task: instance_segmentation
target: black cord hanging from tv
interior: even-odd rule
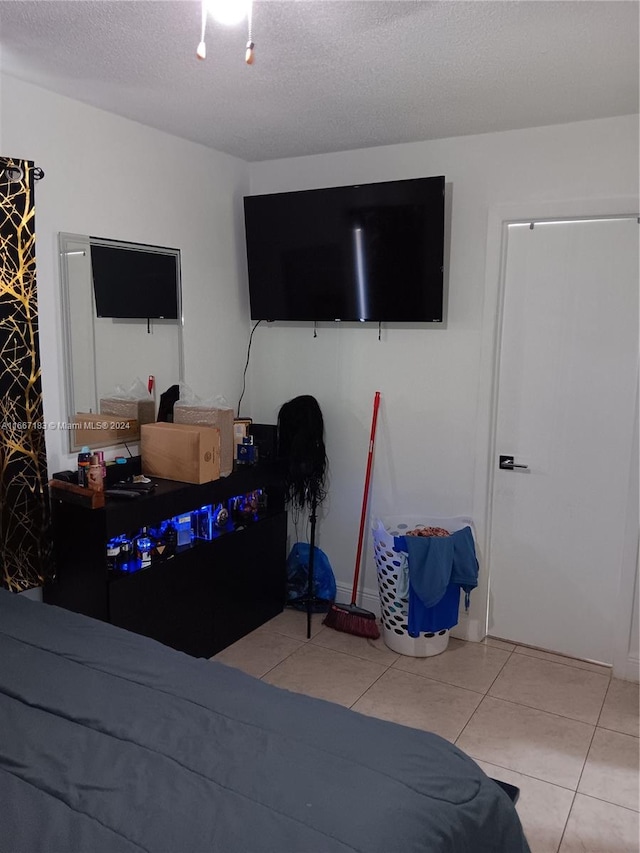
[[[246,375],[250,359],[251,346],[254,333],[257,327],[263,320],[258,320],[253,327],[249,339],[247,350],[247,355],[243,375],[243,380],[242,391],[238,402],[236,418],[240,418],[240,408],[242,400],[244,396],[246,385]]]

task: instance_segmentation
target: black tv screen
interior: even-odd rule
[[[256,320],[431,322],[443,321],[444,176],[245,197],[244,206],[251,317]]]
[[[150,319],[179,319],[179,250],[122,243],[93,242],[91,237],[91,257],[96,313],[98,317]]]

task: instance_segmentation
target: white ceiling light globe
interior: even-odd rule
[[[249,8],[252,0],[208,0],[207,4],[208,12],[218,23],[231,26],[239,23],[248,16]]]

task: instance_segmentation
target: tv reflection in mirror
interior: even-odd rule
[[[180,316],[180,250],[123,242],[118,242],[91,237],[91,260],[93,284],[97,317],[120,319],[154,319],[177,320]]]

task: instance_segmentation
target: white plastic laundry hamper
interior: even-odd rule
[[[415,517],[388,517],[376,520],[373,527],[374,550],[380,599],[384,642],[391,649],[400,654],[417,657],[423,657],[436,655],[446,650],[449,640],[449,630],[445,629],[436,633],[422,633],[417,637],[411,637],[408,632],[408,599],[403,599],[398,596],[398,585],[401,572],[406,564],[408,556],[406,552],[397,552],[393,550],[395,536],[402,536],[419,526],[441,527],[451,533],[470,525],[475,539],[475,532],[471,519],[465,517],[443,518],[432,518],[421,516]]]

